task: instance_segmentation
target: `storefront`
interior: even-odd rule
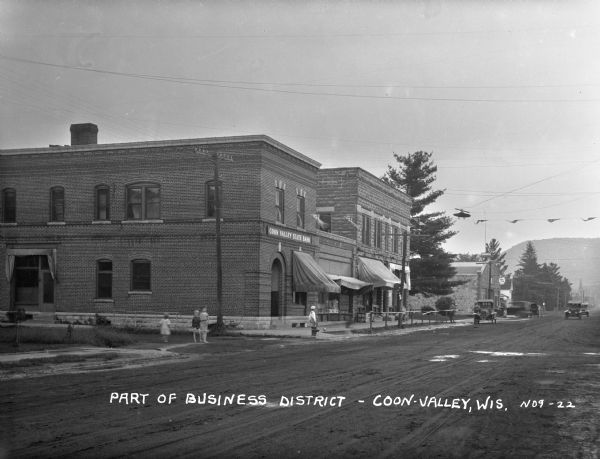
[[[364,257],[358,257],[358,275],[359,279],[373,285],[373,291],[371,297],[371,301],[366,306],[366,312],[372,311],[376,313],[386,312],[392,310],[393,300],[393,292],[399,288],[401,280],[393,274],[391,270],[380,261],[375,259]]]

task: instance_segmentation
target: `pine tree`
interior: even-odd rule
[[[504,276],[506,271],[508,267],[506,264],[505,259],[506,253],[502,253],[499,241],[494,238],[492,238],[489,243],[486,243],[486,252],[490,254],[491,258],[490,259],[496,263],[499,269],[500,275]]]
[[[424,213],[425,208],[436,201],[443,194],[445,190],[432,190],[432,185],[435,181],[437,168],[432,160],[432,153],[420,151],[404,156],[394,154],[398,167],[389,166],[386,175],[382,178],[385,182],[409,195],[413,200],[411,211],[411,226],[410,253],[419,257],[410,259],[411,279],[411,294],[422,293],[426,295],[446,295],[452,293],[452,288],[463,283],[450,280],[455,276],[456,270],[450,265],[454,257],[443,250],[442,245],[445,241],[455,235],[456,231],[450,231],[454,221],[443,212]]]
[[[571,292],[571,287],[568,279],[561,276],[559,266],[554,263],[545,263],[540,265],[537,260],[537,254],[532,243],[528,242],[519,262],[519,269],[514,273],[513,282],[513,300],[522,300],[535,302],[541,305],[545,302],[547,310],[555,310],[563,307]]]

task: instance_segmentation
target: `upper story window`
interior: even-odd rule
[[[99,221],[104,220],[110,220],[110,190],[108,186],[104,185],[100,185],[95,188],[95,214],[94,218]]]
[[[153,220],[160,219],[160,186],[156,184],[135,184],[127,187],[127,209],[126,218],[129,220]]]
[[[11,188],[7,188],[2,191],[2,223],[16,223],[16,190]]]
[[[375,219],[374,224],[375,247],[381,249],[382,247],[382,229],[383,225],[381,220]]]
[[[390,227],[389,223],[385,223],[384,226],[384,247],[385,251],[389,251],[390,249]]]
[[[151,291],[151,264],[149,260],[138,259],[131,262],[131,290],[140,292],[143,291]]]
[[[398,227],[394,226],[393,228],[392,243],[392,252],[397,253],[399,253],[399,231]]]
[[[284,189],[277,187],[275,191],[275,202],[276,222],[280,223],[284,223],[285,209],[284,203],[285,193]]]
[[[222,182],[210,181],[206,183],[206,217],[211,218],[216,218],[216,212],[217,202],[222,205]]]
[[[50,191],[50,222],[64,222],[65,218],[64,213],[65,208],[64,187],[53,187]]]
[[[296,207],[296,226],[301,228],[305,228],[305,197],[300,195],[297,196]]]
[[[362,243],[366,245],[371,245],[371,220],[369,216],[363,214],[362,219]]]
[[[112,261],[108,260],[99,260],[97,263],[97,289],[96,297],[99,299],[112,299],[112,276],[113,270],[112,265]]]

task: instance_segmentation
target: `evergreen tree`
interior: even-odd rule
[[[515,273],[513,279],[513,301],[522,300],[535,302],[541,305],[545,303],[547,310],[557,310],[564,307],[565,303],[568,299],[571,291],[569,280],[561,276],[559,266],[554,263],[545,263],[540,265],[537,260],[537,255],[534,247],[532,243],[528,242],[525,250],[520,259],[519,268]]]
[[[504,276],[508,267],[506,264],[505,259],[506,253],[502,253],[499,241],[494,238],[492,238],[489,243],[486,243],[486,253],[489,253],[491,257],[490,259],[495,262],[498,266],[499,270],[501,276]]]
[[[436,201],[443,194],[445,190],[432,190],[432,185],[436,178],[437,167],[432,160],[432,153],[419,151],[405,156],[394,154],[398,167],[389,166],[386,175],[382,178],[385,182],[409,195],[413,200],[411,211],[411,225],[410,254],[419,256],[410,260],[411,278],[411,294],[422,293],[426,295],[446,295],[452,293],[452,288],[464,282],[451,281],[457,271],[450,265],[454,257],[443,250],[442,245],[445,241],[457,233],[451,229],[454,221],[443,212],[424,213],[425,208]]]
[[[537,254],[534,246],[532,242],[528,240],[525,250],[521,256],[519,263],[519,268],[515,273],[513,280],[513,292],[512,296],[513,300],[536,301],[534,298],[536,294],[536,285],[537,277],[540,271],[540,267],[537,260]]]

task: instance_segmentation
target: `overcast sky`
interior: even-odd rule
[[[600,1],[403,1],[298,2],[170,1],[0,0],[0,148],[42,147],[51,144],[70,144],[70,123],[95,122],[99,127],[99,143],[256,134],[266,134],[329,167],[358,166],[381,177],[397,155],[421,150],[431,152],[439,170],[433,187],[447,190],[431,209],[455,213],[457,207],[471,212],[472,217],[455,223],[459,232],[445,247],[452,252],[481,253],[486,239],[497,238],[504,249],[526,240],[560,237],[600,237]]]

